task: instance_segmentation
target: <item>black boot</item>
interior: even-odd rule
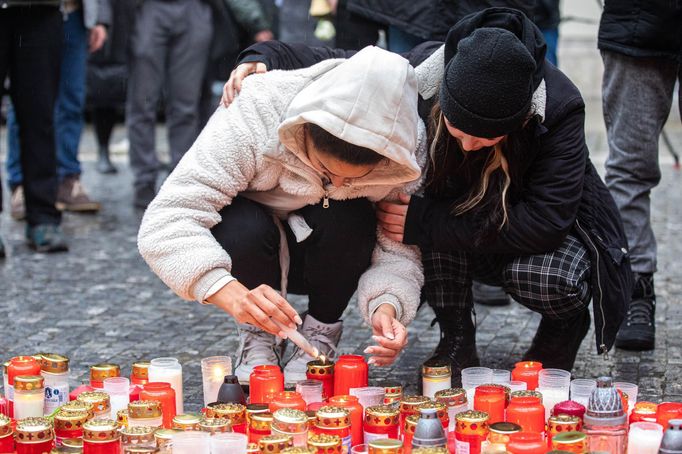
[[[554,320],[543,316],[530,348],[523,357],[523,361],[537,361],[542,363],[544,368],[556,368],[571,371],[573,367],[579,348],[589,329],[591,320],[588,308],[572,319]]]
[[[472,316],[472,310],[454,310],[450,308],[434,308],[436,319],[440,327],[441,337],[433,355],[428,361],[433,361],[449,363],[452,369],[452,386],[461,386],[461,370],[468,367],[480,366],[480,362],[476,347],[476,328]]]
[[[104,146],[100,146],[98,152],[98,160],[96,168],[99,173],[104,174],[112,174],[117,173],[116,167],[111,163],[110,158],[109,148]]]
[[[621,326],[617,335],[615,343],[616,347],[628,350],[641,351],[654,349],[655,343],[655,295],[653,274],[635,274],[635,283],[631,301],[628,310],[626,318]]]

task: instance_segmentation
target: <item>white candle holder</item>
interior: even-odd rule
[[[232,365],[231,358],[227,356],[214,356],[201,359],[201,365],[204,403],[205,408],[210,403],[216,402],[220,387],[224,381],[224,376],[232,374]]]
[[[149,368],[149,382],[158,382],[169,383],[175,392],[176,398],[176,414],[184,414],[183,380],[182,367],[176,358],[166,357],[156,358],[151,360]]]

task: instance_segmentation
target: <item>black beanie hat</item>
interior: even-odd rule
[[[458,129],[472,136],[484,138],[493,138],[503,136],[520,127],[529,113],[534,87],[533,75],[536,69],[536,61],[524,44],[510,31],[500,28],[479,28],[458,43],[456,53],[447,63],[440,93],[441,110],[449,122]]]

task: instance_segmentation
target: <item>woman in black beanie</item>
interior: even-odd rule
[[[591,163],[584,135],[584,103],[578,90],[564,74],[545,59],[546,46],[540,30],[521,12],[506,8],[490,8],[463,18],[450,31],[445,43],[424,43],[405,55],[415,66],[420,86],[420,112],[429,130],[431,163],[423,196],[401,197],[401,203],[379,203],[377,213],[382,230],[394,239],[420,246],[423,256],[426,301],[435,309],[442,336],[433,358],[450,360],[455,370],[477,365],[471,279],[502,287],[518,302],[543,316],[540,326],[524,359],[542,361],[544,366],[571,370],[581,343],[590,328],[589,304],[592,300],[598,353],[608,353],[625,313],[632,284],[627,247],[619,214],[609,193]],[[326,58],[348,56],[347,52],[271,42],[250,48],[242,54],[242,61],[225,90],[229,99],[245,74],[266,69],[286,69],[309,65]]]

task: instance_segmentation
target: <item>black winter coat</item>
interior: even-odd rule
[[[599,49],[611,51],[634,57],[661,57],[682,60],[682,2],[675,0],[605,0],[599,29],[598,42]]]
[[[562,72],[549,63],[540,61],[538,71],[543,71],[547,92],[545,120],[530,131],[533,139],[519,166],[525,170],[510,196],[509,225],[496,237],[482,244],[478,240],[477,224],[466,214],[456,216],[450,215],[453,200],[429,195],[422,198],[413,197],[409,207],[404,242],[435,250],[458,250],[485,253],[524,255],[550,252],[559,247],[569,233],[579,237],[590,252],[593,305],[597,346],[600,353],[605,353],[612,347],[617,332],[626,312],[633,285],[626,240],[620,216],[612,197],[590,161],[584,135],[584,103],[578,90]],[[239,61],[262,61],[270,69],[295,69],[308,66],[325,59],[351,56],[353,52],[324,48],[311,48],[301,45],[289,45],[273,41],[255,45],[243,52]],[[415,67],[438,49],[443,43],[426,42],[404,55]],[[429,99],[420,99],[420,114],[425,121],[436,96]],[[445,51],[446,58],[464,36],[453,37],[449,35]],[[496,20],[495,26],[516,27],[519,23],[517,15],[514,20]],[[543,45],[531,36],[521,40],[529,47]],[[545,55],[543,50],[531,48],[531,55]],[[521,38],[519,30],[512,29],[517,35]]]

